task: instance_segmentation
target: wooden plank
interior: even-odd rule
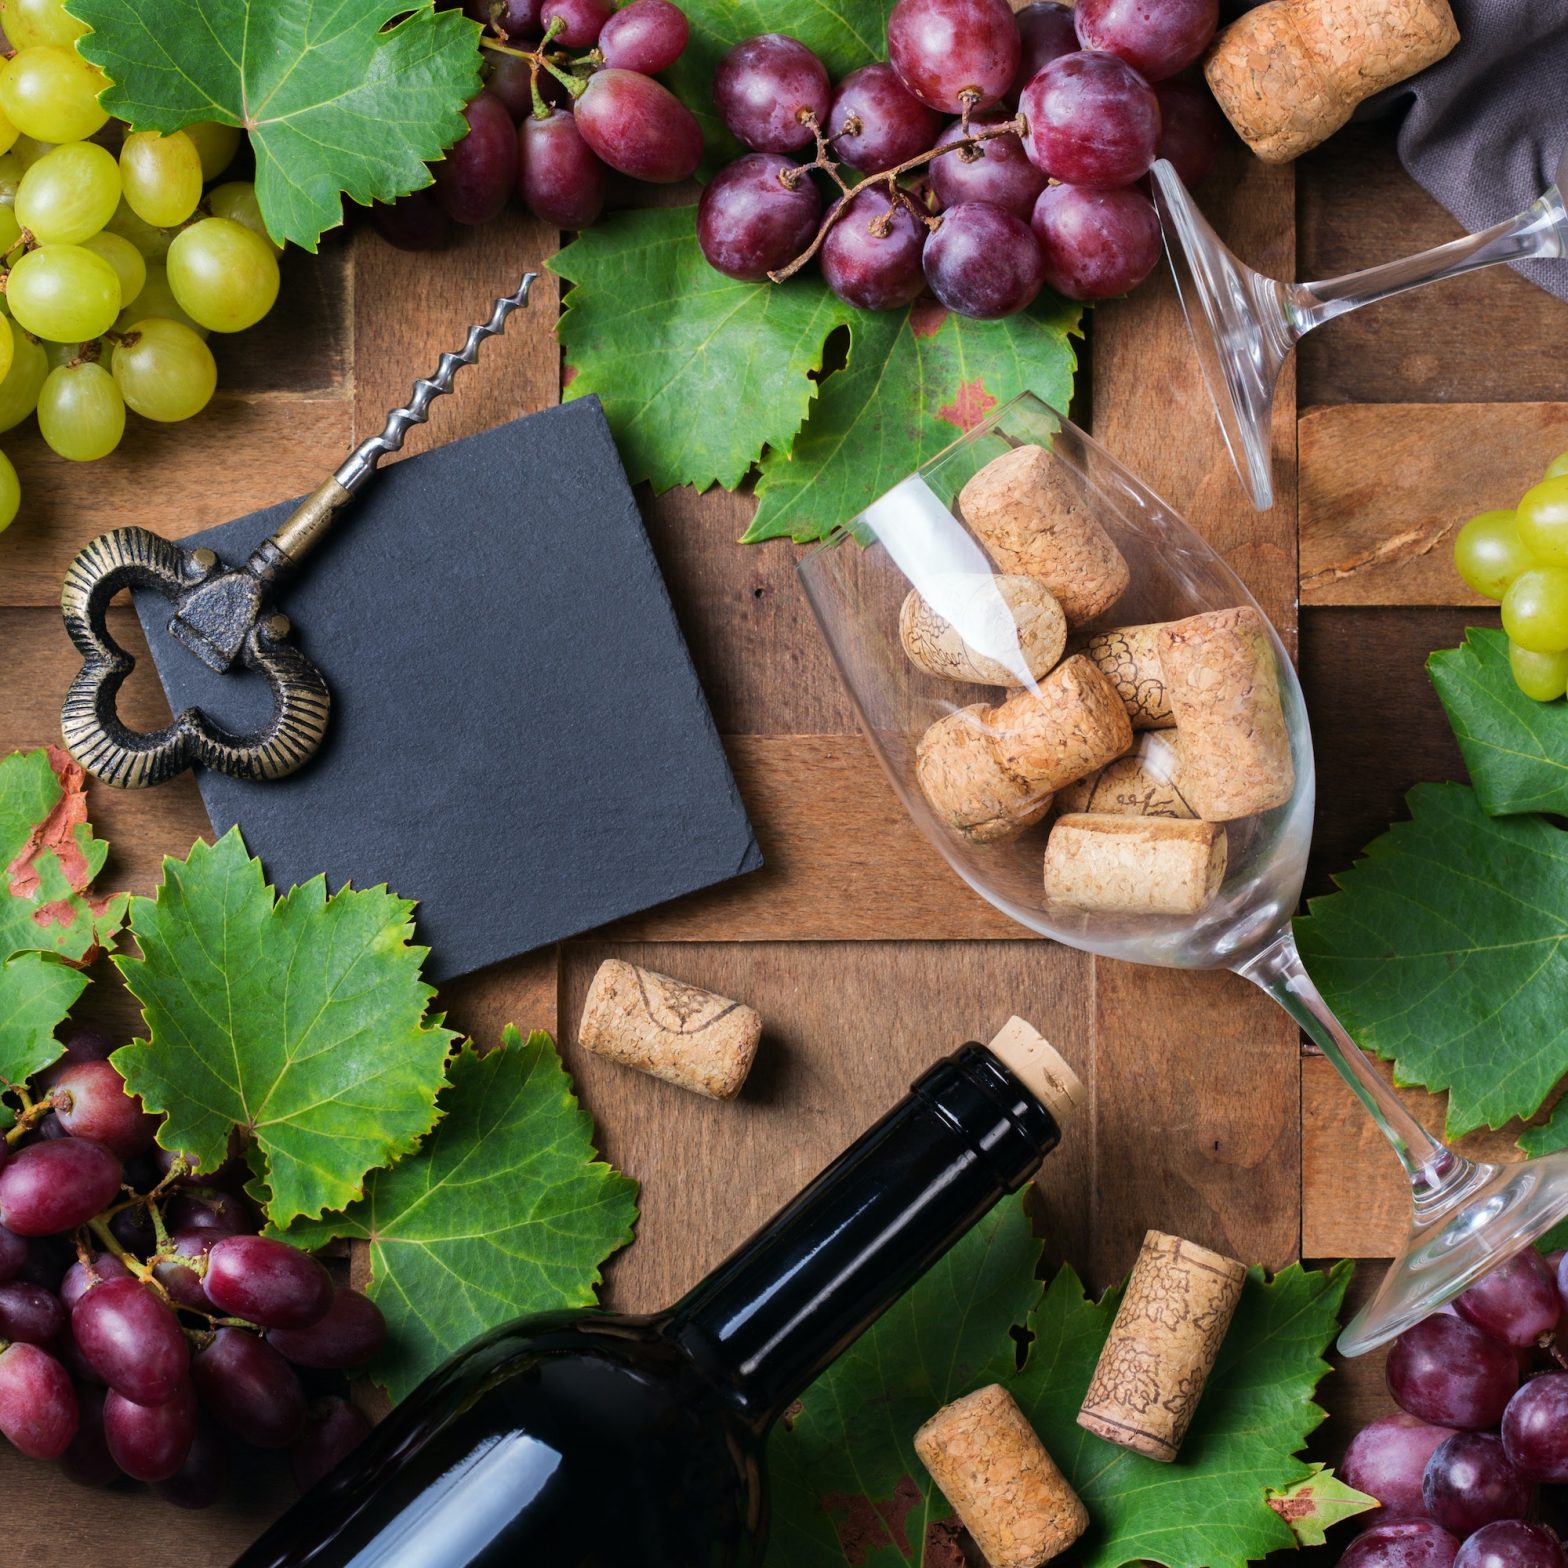
[[[1453,566],[1453,540],[1466,520],[1479,511],[1510,506],[1539,479],[1546,464],[1568,446],[1568,402],[1526,402],[1483,404],[1375,404],[1309,409],[1300,420],[1300,587],[1304,605],[1491,605],[1465,585]]]
[[[1315,1402],[1327,1412],[1327,1419],[1310,1437],[1307,1458],[1336,1464],[1355,1434],[1369,1422],[1397,1410],[1386,1388],[1384,1370],[1388,1351],[1379,1349],[1351,1359],[1331,1350],[1327,1357],[1333,1370],[1316,1389]],[[1346,1295],[1341,1321],[1346,1321],[1371,1298],[1387,1269],[1377,1260],[1359,1260]],[[1330,1568],[1357,1527],[1354,1521],[1334,1532],[1330,1546],[1303,1560],[1323,1568]]]

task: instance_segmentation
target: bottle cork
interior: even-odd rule
[[[1014,1015],[989,1043],[987,1049],[1010,1069],[1024,1085],[1051,1113],[1060,1129],[1087,1099],[1085,1087],[1069,1065],[1044,1037],[1025,1020]]]
[[[1083,1534],[1090,1520],[1086,1509],[1010,1394],[994,1383],[945,1406],[922,1425],[914,1437],[915,1451],[992,1568],[1037,1568],[1060,1554]]]
[[[579,1042],[584,1049],[711,1098],[727,1100],[739,1093],[755,1056],[763,1024],[760,1015],[748,1006],[656,972],[613,959],[602,963],[589,988],[579,1028]]]
[[[1228,861],[1225,829],[1216,823],[1153,817],[1075,814],[1059,817],[1051,829],[1044,857],[1044,891],[1049,902],[1086,911],[1162,915],[1193,915],[1211,903],[1223,881]]]
[[[1249,606],[1205,613],[1160,627],[1158,645],[1171,705],[1183,743],[1183,792],[1199,817],[1211,821],[1226,821],[1275,808],[1292,798],[1295,782],[1289,734],[1283,710],[1276,657],[1263,617]]]
[[[944,615],[936,612],[918,590],[911,590],[900,609],[900,637],[907,656],[920,669],[940,677],[987,685],[1015,686],[1044,677],[1060,660],[1066,641],[1066,619],[1057,600],[1039,579],[1016,575],[965,574],[942,583]]]
[[[1447,55],[1460,40],[1449,0],[1271,0],[1241,16],[1218,34],[1204,68],[1208,85],[1237,132],[1264,162],[1287,162],[1317,145],[1347,122],[1363,100],[1413,75]]]
[[[987,723],[993,710],[988,704],[977,704],[948,714],[931,726],[916,747],[916,777],[922,791],[940,821],[974,844],[986,844],[1014,837],[1043,818],[1051,809],[1054,792],[1007,770],[1000,761]]]
[[[1126,706],[1133,728],[1139,730],[1170,728],[1176,723],[1169,706],[1158,648],[1159,624],[1107,629],[1088,638],[1082,650],[1102,671]]]
[[[1150,730],[1139,736],[1132,750],[1097,772],[1062,789],[1055,803],[1064,814],[1088,813],[1192,819],[1197,815],[1182,790],[1182,737],[1175,730]]]
[[[1176,1237],[1151,1230],[1147,1234],[1077,1418],[1080,1426],[1114,1444],[1167,1464],[1175,1460],[1242,1293],[1247,1271],[1244,1264]]]
[[[1129,567],[1115,544],[1073,489],[1069,473],[1042,447],[1025,444],[988,463],[965,484],[959,496],[959,512],[1004,572],[1041,579],[1058,600],[1070,626],[1081,625],[1110,608],[1130,584]]]

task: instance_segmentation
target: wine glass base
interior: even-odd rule
[[[1393,1263],[1374,1297],[1344,1329],[1337,1344],[1345,1356],[1356,1356],[1383,1344],[1451,1300],[1484,1273],[1537,1239],[1568,1214],[1568,1150],[1501,1166],[1470,1165],[1462,1179],[1417,1217],[1404,1251]]]
[[[1288,349],[1280,349],[1278,340],[1290,334],[1273,282],[1246,266],[1224,245],[1196,207],[1178,175],[1166,160],[1153,164],[1154,192],[1167,250],[1183,311],[1232,462],[1256,508],[1262,512],[1272,506],[1271,431],[1275,381]]]

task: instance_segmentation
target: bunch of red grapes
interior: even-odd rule
[[[710,265],[733,278],[757,280],[784,272],[809,251],[824,222],[823,196],[810,171],[825,170],[837,189],[817,258],[827,284],[845,302],[866,310],[900,309],[928,290],[950,311],[982,320],[1010,316],[1026,308],[1045,285],[1074,300],[1097,300],[1128,292],[1147,276],[1161,253],[1160,227],[1144,178],[1156,157],[1167,157],[1190,185],[1206,175],[1219,148],[1221,117],[1202,85],[1172,79],[1205,51],[1218,23],[1218,0],[1080,0],[1076,8],[1041,0],[1014,14],[1004,0],[898,0],[887,23],[888,62],[861,66],[833,87],[821,61],[799,41],[776,33],[745,40],[727,53],[716,72],[715,101],[725,124],[752,152],[721,171],[702,193],[698,237]],[[865,176],[889,176],[851,188],[835,170],[840,162]],[[916,165],[926,170],[923,188],[899,182]]]
[[[69,1040],[64,1057],[36,1081],[0,1151],[0,1430],[24,1455],[57,1462],[71,1479],[96,1488],[130,1476],[182,1508],[206,1508],[224,1493],[235,1444],[288,1451],[300,1489],[312,1486],[368,1434],[368,1421],[344,1396],[343,1370],[366,1362],[382,1347],[386,1331],[380,1310],[363,1294],[337,1285],[316,1258],[258,1233],[262,1221],[242,1191],[249,1172],[238,1154],[209,1176],[154,1143],[161,1119],[146,1114],[108,1058],[109,1037],[84,1027]]]
[[[1392,1345],[1387,1364],[1387,1387],[1402,1412],[1376,1420],[1356,1435],[1337,1470],[1343,1480],[1384,1505],[1339,1559],[1342,1568],[1568,1568],[1568,1557],[1545,1516],[1561,1527],[1563,1497],[1554,1490],[1568,1479],[1568,1374],[1563,1357],[1568,1321],[1568,1257],[1525,1250],[1489,1273],[1442,1310],[1406,1331]]]
[[[608,0],[465,0],[464,11],[484,27],[482,42],[488,61],[486,86],[465,109],[468,131],[433,168],[434,184],[374,211],[373,220],[385,238],[406,250],[436,249],[447,241],[451,224],[482,225],[497,218],[515,190],[533,215],[558,228],[577,230],[593,225],[604,207],[611,171],[648,183],[674,183],[691,177],[700,162],[703,136],[695,118],[654,76],[676,63],[690,35],[686,16],[671,0],[636,0],[617,11]]]

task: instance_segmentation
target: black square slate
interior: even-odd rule
[[[257,784],[199,771],[199,788],[217,834],[236,824],[280,890],[325,871],[330,888],[384,884],[418,902],[417,937],[431,947],[426,976],[446,980],[757,868],[762,860],[598,401],[586,397],[390,466],[370,483],[278,598],[302,651],[321,667],[333,694],[332,722],[320,753],[294,776]],[[250,673],[212,674],[166,633],[170,605],[154,593],[137,594],[136,606],[173,711],[197,704],[225,726],[247,732],[266,718],[266,687]],[[293,510],[289,501],[192,537],[237,564]]]

